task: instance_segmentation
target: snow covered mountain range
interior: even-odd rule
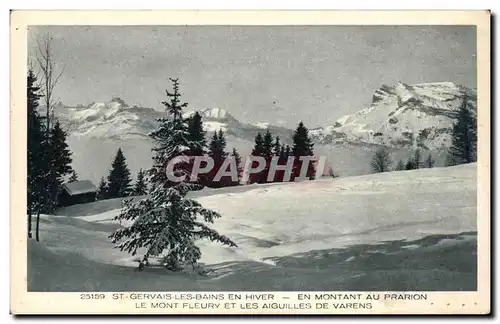
[[[156,118],[164,116],[164,114],[151,108],[147,108],[134,106],[130,107],[120,98],[114,98],[109,102],[97,102],[93,103],[88,106],[69,107],[65,106],[56,108],[56,115],[69,134],[80,137],[99,138],[109,139],[110,138],[123,139],[131,137],[145,137],[149,132],[155,128]]]
[[[449,145],[454,115],[464,98],[469,98],[472,108],[476,109],[476,90],[466,88],[450,83],[433,83],[414,85],[400,83],[394,86],[383,86],[374,93],[371,106],[354,114],[345,116],[339,119],[331,126],[310,129],[310,133],[315,142],[315,154],[328,157],[328,164],[341,176],[360,175],[370,173],[370,161],[376,148],[381,145],[390,146],[391,158],[394,163],[401,159],[405,160],[411,155],[411,149],[417,145],[432,152],[438,167],[444,163],[445,150],[438,149]],[[73,165],[82,179],[88,179],[97,184],[101,176],[106,175],[119,146],[124,152],[133,175],[140,169],[150,168],[151,162],[151,149],[153,144],[147,134],[156,128],[156,118],[165,117],[165,113],[154,109],[127,105],[121,98],[115,98],[108,102],[99,102],[86,106],[69,107],[63,104],[56,106],[55,113],[68,133],[68,142],[73,153]],[[232,116],[228,110],[220,108],[195,109],[201,113],[208,138],[215,132],[222,128],[226,134],[228,151],[236,148],[243,157],[251,153],[257,131],[263,133],[267,128],[284,143],[291,144],[293,130],[263,122],[256,124],[245,123]],[[186,111],[185,118],[194,112]]]
[[[451,144],[451,132],[457,111],[464,100],[468,100],[470,106],[475,112],[477,108],[477,93],[475,89],[471,89],[449,82],[408,85],[400,82],[394,86],[384,85],[374,93],[371,106],[354,114],[341,117],[332,125],[327,127],[312,129],[311,133],[316,141],[324,144],[331,143],[362,143],[383,145],[393,147],[420,147],[432,150],[444,149]]]
[[[156,128],[156,118],[165,117],[165,113],[154,109],[134,106],[130,107],[121,98],[114,98],[109,102],[96,102],[88,106],[68,107],[61,104],[56,110],[57,116],[69,134],[80,137],[84,136],[92,138],[117,139],[123,140],[133,138],[147,137],[148,133]],[[232,116],[227,110],[219,108],[195,109],[184,113],[184,117],[188,117],[197,111],[202,115],[204,128],[207,132],[207,136],[211,136],[213,132],[221,129],[228,135],[247,140],[252,141],[257,133],[269,128],[272,133],[290,142],[293,131],[286,128],[265,123],[260,123],[256,125],[241,122]]]
[[[450,145],[451,131],[456,112],[466,97],[474,112],[476,109],[477,93],[475,89],[471,89],[448,82],[409,85],[400,82],[394,86],[384,85],[374,92],[371,106],[361,110],[354,114],[341,117],[333,125],[310,129],[311,136],[319,144],[367,145],[372,144],[400,148],[420,147],[432,150],[444,149]],[[78,136],[86,136],[96,138],[108,138],[124,139],[134,137],[144,137],[155,128],[155,119],[165,116],[163,112],[148,108],[134,106],[130,107],[121,98],[115,98],[109,102],[98,102],[85,107],[57,107],[57,115],[70,134]],[[268,129],[286,142],[290,142],[293,130],[263,122],[256,124],[245,123],[236,119],[224,108],[207,108],[188,111],[183,115],[187,117],[197,111],[202,115],[205,129],[209,136],[215,131],[222,129],[227,135],[247,141],[252,141],[257,133]]]
[[[279,137],[286,142],[290,143],[292,138],[293,130],[263,122],[256,124],[245,123],[238,120],[229,113],[226,109],[216,108],[209,108],[205,109],[197,109],[185,113],[183,117],[187,117],[193,114],[197,111],[201,114],[205,130],[209,136],[213,134],[213,132],[222,129],[227,135],[247,141],[253,141],[258,132],[264,133],[268,128],[272,134]]]

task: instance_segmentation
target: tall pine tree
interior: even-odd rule
[[[224,135],[224,133],[222,129],[219,129],[218,134],[218,139],[221,152],[221,153],[223,156],[227,156],[229,154],[226,152],[227,142],[227,141]]]
[[[141,168],[138,173],[136,182],[134,186],[133,193],[134,195],[139,196],[147,194],[147,186],[145,178],[145,174]]]
[[[258,132],[254,140],[254,146],[252,150],[251,156],[258,157],[266,157],[264,145],[264,140],[260,132]],[[251,183],[262,183],[266,181],[265,171],[260,171],[262,172],[254,173],[250,174],[249,177],[248,182]],[[252,165],[250,166],[254,169],[258,167],[258,162],[256,161],[252,161]]]
[[[418,168],[415,163],[414,159],[412,158],[410,158],[405,165],[405,170],[413,170]]]
[[[201,257],[201,251],[195,244],[196,240],[205,238],[231,246],[237,245],[227,237],[221,235],[207,225],[212,222],[221,215],[214,211],[203,208],[198,201],[186,198],[187,193],[196,185],[182,181],[166,184],[165,165],[174,158],[185,154],[189,149],[187,135],[187,125],[181,118],[182,108],[188,104],[180,104],[179,84],[177,79],[171,79],[174,85],[174,93],[167,92],[171,102],[165,102],[166,109],[171,118],[159,118],[159,128],[149,135],[156,141],[153,158],[155,163],[149,173],[151,188],[147,197],[134,203],[130,200],[126,200],[124,207],[116,219],[131,221],[132,225],[118,229],[110,237],[120,250],[136,255],[140,248],[146,249],[139,262],[139,269],[143,269],[150,265],[150,258],[156,258],[165,268],[176,271],[185,266],[196,267],[197,262]],[[177,175],[185,175],[184,164],[177,169]]]
[[[310,179],[314,176],[315,170],[314,162],[312,161],[310,162],[300,161],[299,157],[314,156],[314,145],[309,135],[308,130],[301,121],[298,125],[294,133],[293,138],[293,145],[291,154],[295,157],[294,166],[292,174],[292,180],[300,176],[301,169],[303,163],[308,163],[306,177]]]
[[[281,145],[279,136],[276,136],[273,146],[272,153],[272,155],[276,156],[280,156],[281,154],[282,147]]]
[[[46,183],[46,179],[48,175],[48,165],[46,159],[46,152],[47,146],[43,119],[38,112],[40,95],[38,93],[39,89],[36,85],[37,80],[32,70],[29,69],[27,79],[27,170],[27,197],[28,237],[32,238],[32,215],[37,215],[37,220],[39,220],[39,215],[40,211],[43,207],[44,201],[44,195]]]
[[[96,194],[96,200],[102,200],[107,198],[107,183],[104,177],[101,177],[100,182],[99,182]]]
[[[217,131],[214,131],[209,143],[208,155],[212,157],[216,156],[221,154],[221,146],[219,141],[219,137]]]
[[[448,152],[447,161],[447,165],[455,165],[475,162],[477,159],[477,123],[475,114],[471,110],[468,105],[468,98],[464,98],[463,102],[458,112],[457,118],[452,130],[452,142]]]
[[[239,181],[233,181],[232,185],[239,185],[243,174],[243,167],[240,154],[238,152],[236,148],[233,148],[231,155],[235,160],[237,168],[238,180]]]
[[[415,169],[417,169],[421,168],[423,164],[422,161],[421,152],[419,148],[418,148],[414,150],[413,161]]]
[[[132,191],[131,186],[131,182],[130,171],[127,166],[126,159],[120,147],[119,148],[112,163],[111,168],[107,180],[108,183],[107,188],[107,198],[116,198],[125,197],[129,196]]]
[[[54,211],[58,204],[58,196],[64,182],[64,177],[72,173],[72,168],[71,166],[72,160],[71,156],[72,154],[67,143],[67,133],[62,129],[59,121],[56,119],[49,133],[48,161],[49,161],[48,195],[49,195],[46,207],[45,212],[49,213]]]
[[[226,151],[227,142],[223,132],[220,128],[219,132],[215,131],[211,139],[209,146],[209,150],[208,155],[212,158],[214,163],[214,167],[208,172],[207,176],[207,186],[217,188],[231,185],[232,181],[230,177],[224,176],[218,181],[214,181],[215,177],[223,165],[225,160],[228,156],[228,153]]]
[[[188,153],[192,156],[203,156],[206,152],[206,138],[205,140],[206,133],[203,128],[202,116],[198,113],[200,112],[196,112],[191,116],[187,119],[188,127],[188,137],[190,152]]]
[[[273,139],[272,135],[268,129],[265,134],[263,138],[263,142],[262,144],[264,156],[267,158],[271,157],[273,154]]]
[[[265,135],[264,133],[263,142],[263,148],[264,152],[263,153],[266,163],[264,170],[261,173],[261,182],[267,182],[268,176],[268,175],[270,171],[271,160],[274,154],[274,145],[275,143],[271,133],[270,133],[269,129],[267,129]]]
[[[184,154],[191,157],[201,156],[205,156],[207,153],[206,132],[204,131],[202,117],[199,112],[196,112],[187,118],[187,136],[189,151]],[[195,183],[199,185],[196,189],[202,189],[207,183],[207,174],[200,174],[195,182]],[[203,160],[200,165],[201,168],[205,168],[207,163]],[[194,160],[192,160],[189,169],[193,169]]]
[[[286,145],[284,153],[284,155],[287,159],[290,156],[292,156],[292,150],[290,146],[288,145]]]
[[[254,140],[254,147],[252,151],[252,155],[257,156],[262,156],[264,152],[263,143],[263,139],[261,133],[259,132],[256,136]]]
[[[310,156],[314,155],[313,151],[314,145],[308,134],[308,129],[304,126],[303,122],[300,122],[294,133],[293,137],[293,141],[292,154],[297,157],[302,156]]]
[[[433,168],[435,163],[434,159],[433,159],[431,154],[429,152],[429,154],[424,163],[424,166],[427,168]]]
[[[167,177],[167,173],[176,177],[189,177],[192,169],[192,161],[190,149],[194,144],[189,139],[188,123],[182,117],[183,108],[187,107],[187,103],[181,103],[180,98],[181,96],[178,79],[170,79],[173,85],[173,92],[165,91],[169,100],[161,102],[165,107],[165,111],[169,118],[161,118],[157,119],[159,127],[148,135],[154,140],[155,144],[153,148],[153,168],[148,171],[151,178],[151,182],[162,183],[164,187],[174,186],[182,181],[175,180],[171,180]],[[167,170],[168,162],[176,158],[183,159],[174,165],[173,170]]]

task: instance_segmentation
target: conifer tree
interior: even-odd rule
[[[433,168],[435,163],[435,161],[433,159],[431,154],[429,153],[428,157],[427,158],[424,163],[424,166],[427,168]]]
[[[404,160],[399,160],[397,164],[395,169],[396,171],[400,171],[405,170],[405,165],[403,161]]]
[[[308,129],[304,126],[303,122],[300,122],[294,133],[293,138],[293,143],[292,152],[293,156],[297,157],[302,156],[310,156],[314,155],[313,151],[314,145],[308,133]]]
[[[240,179],[242,178],[243,170],[243,166],[241,161],[241,157],[238,152],[236,148],[233,148],[231,155],[231,157],[235,159],[236,165],[237,167],[238,181],[234,182],[233,180],[232,185],[239,185],[240,183]]]
[[[189,141],[188,123],[182,117],[182,110],[187,107],[188,103],[181,103],[180,98],[181,96],[178,79],[169,78],[173,85],[173,92],[165,91],[169,100],[161,102],[165,107],[165,111],[169,117],[156,119],[159,127],[148,135],[155,141],[155,147],[153,147],[153,167],[148,173],[152,182],[163,183],[164,187],[174,186],[181,181],[173,181],[168,179],[167,172],[176,177],[189,177],[192,167],[192,159],[190,159],[190,147],[194,144]],[[166,169],[168,162],[175,158],[185,158],[185,162],[176,163],[172,171]]]
[[[410,158],[405,165],[405,170],[412,170],[417,169],[416,165],[415,164],[414,159]]]
[[[174,85],[174,93],[167,93],[171,100],[165,103],[170,118],[159,118],[159,128],[149,135],[155,140],[154,155],[154,165],[148,172],[151,186],[148,196],[134,203],[130,200],[126,200],[124,207],[116,219],[132,221],[132,225],[118,229],[110,237],[120,250],[136,255],[141,247],[146,250],[140,259],[138,268],[141,270],[150,265],[150,259],[155,258],[169,270],[178,270],[185,266],[195,267],[201,256],[201,251],[195,244],[196,240],[206,238],[235,248],[236,244],[227,237],[218,233],[207,225],[211,223],[222,215],[211,210],[204,208],[198,201],[186,198],[187,193],[198,185],[187,183],[186,179],[177,182],[165,183],[166,179],[165,166],[172,158],[182,156],[189,150],[187,136],[187,125],[181,118],[182,108],[188,104],[179,104],[178,79],[171,79]],[[178,176],[187,175],[185,165],[181,165],[174,173]]]
[[[272,156],[273,158],[274,146],[275,142],[274,141],[272,135],[269,130],[270,129],[267,129],[265,134],[264,135],[262,148],[263,146],[263,155],[265,159],[266,163],[264,170],[259,174],[261,178],[260,182],[267,182],[267,180],[270,168],[271,162]]]
[[[62,129],[59,121],[57,120],[54,125],[50,132],[50,147],[51,159],[50,161],[56,175],[59,178],[72,173],[73,170],[71,166],[72,159],[71,156],[72,154],[66,141],[67,137],[67,133]]]
[[[107,198],[107,183],[104,177],[101,177],[100,182],[99,182],[96,194],[96,200],[102,200]]]
[[[280,143],[280,139],[277,135],[273,144],[272,153],[273,158],[276,157],[278,158],[277,165],[286,165],[288,159],[284,157],[284,146]],[[274,182],[282,182],[284,177],[285,171],[281,170],[275,170],[274,174],[274,178],[271,180]],[[271,158],[268,162],[269,167],[270,166],[271,160]]]
[[[219,154],[220,152],[220,144],[218,134],[215,130],[210,140],[209,144],[208,155],[212,157]]]
[[[373,173],[386,172],[390,171],[391,160],[390,157],[389,153],[387,149],[382,147],[377,150],[372,159],[371,164],[371,168]]]
[[[290,146],[288,145],[286,145],[284,154],[287,159],[290,156],[292,156],[292,150]]]
[[[190,157],[205,156],[207,153],[206,132],[203,127],[202,115],[197,111],[186,119],[187,125],[187,137],[189,150],[183,154]],[[197,189],[202,189],[204,185],[208,183],[206,174],[199,175],[197,180],[193,180],[193,183],[200,185],[195,188]],[[191,164],[186,169],[192,170],[194,161],[195,160],[191,159]],[[199,167],[206,168],[206,162],[202,161]]]
[[[264,141],[262,136],[260,132],[258,132],[254,139],[254,146],[252,150],[251,156],[260,157],[265,157]],[[249,175],[249,183],[261,183],[265,181],[264,178],[264,172],[262,171],[258,173],[253,173]],[[252,161],[252,168],[256,168],[258,164],[258,162],[256,161]]]
[[[254,147],[252,151],[252,155],[257,156],[262,156],[264,152],[263,143],[263,139],[261,133],[259,132],[256,136],[254,140]]]
[[[141,168],[138,173],[136,182],[134,186],[133,193],[134,195],[138,196],[145,195],[147,192],[147,185],[145,179],[145,174]]]
[[[39,88],[35,85],[37,81],[36,77],[30,68],[27,78],[27,205],[28,227],[28,237],[32,238],[32,215],[37,215],[37,224],[39,221],[39,215],[40,211],[43,207],[44,201],[44,196],[47,174],[48,176],[48,166],[46,162],[46,152],[47,146],[43,119],[38,112],[40,95],[38,94]]]
[[[422,162],[421,153],[419,148],[417,148],[414,153],[413,158],[413,164],[415,169],[419,169],[423,164]]]
[[[116,198],[125,197],[129,196],[132,191],[131,188],[131,184],[130,171],[127,166],[126,159],[120,147],[119,148],[112,163],[111,168],[107,180],[108,183],[107,188],[107,198]]]
[[[78,181],[78,176],[75,170],[73,169],[70,174],[70,176],[68,182],[70,183]]]
[[[281,156],[282,151],[282,147],[281,145],[279,136],[276,136],[273,146],[272,155],[277,156]]]
[[[304,162],[299,159],[300,157],[305,156],[315,156],[313,151],[314,145],[309,135],[308,130],[301,121],[295,131],[293,135],[293,145],[291,154],[295,157],[294,166],[292,174],[292,180],[300,176],[301,169]],[[315,167],[312,161],[308,163],[306,178],[307,176],[310,180],[313,176],[315,171]]]
[[[454,124],[452,131],[452,142],[450,147],[448,150],[447,165],[455,165],[475,162],[477,159],[477,123],[475,115],[470,109],[467,102],[469,98],[465,98],[458,112],[456,121]]]
[[[185,131],[186,126],[182,120],[182,113],[183,109],[187,107],[188,103],[181,103],[180,100],[181,94],[179,90],[179,84],[178,79],[170,79],[173,85],[173,91],[171,94],[167,89],[166,92],[167,96],[171,101],[165,101],[161,103],[165,106],[166,112],[170,114],[174,121],[179,122],[183,124],[183,136],[187,135]]]
[[[279,137],[277,137],[274,144],[273,154],[277,156],[278,156],[278,166],[282,166],[286,165],[288,161],[288,157],[290,156],[291,152],[290,146],[279,143]],[[276,170],[274,174],[275,174],[273,181],[274,182],[283,182],[285,174],[285,170]]]
[[[223,129],[219,129],[218,135],[218,139],[220,151],[220,154],[225,157],[229,154],[226,152],[227,142],[225,138],[224,133],[222,130]]]
[[[205,140],[206,133],[203,128],[202,117],[197,110],[193,115],[189,117],[187,121],[188,125],[188,136],[190,152],[189,154],[192,156],[203,156],[206,152],[206,138]]]
[[[267,158],[270,158],[273,154],[273,139],[272,135],[268,129],[265,134],[263,138],[263,142],[262,144],[264,156]]]
[[[213,159],[214,163],[214,167],[210,170],[206,176],[207,180],[207,186],[216,188],[231,185],[231,179],[227,177],[223,177],[218,181],[214,182],[214,178],[219,171],[228,155],[226,151],[226,147],[227,143],[222,130],[221,129],[217,132],[216,130],[214,133],[209,144],[209,151],[208,155]]]
[[[61,127],[60,123],[57,119],[49,133],[49,143],[47,152],[48,156],[49,170],[47,192],[49,196],[44,211],[48,213],[54,211],[58,204],[58,198],[65,176],[72,173],[71,164],[72,160],[71,156],[72,154],[66,141],[67,134]]]
[[[285,147],[283,144],[280,149],[280,154],[279,152],[280,160],[281,161],[282,161],[286,159],[285,151]]]

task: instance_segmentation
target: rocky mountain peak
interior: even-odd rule
[[[409,85],[403,82],[398,82],[395,86],[383,85],[374,92],[370,106],[355,113],[341,117],[333,125],[314,132],[317,141],[324,143],[335,142],[341,142],[373,144],[397,147],[412,147],[419,146],[430,149],[441,149],[449,147],[451,130],[458,109],[465,99],[472,110],[476,110],[476,90],[457,85],[452,82],[440,82]]]

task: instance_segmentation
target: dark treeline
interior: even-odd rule
[[[282,167],[288,164],[292,166],[289,179],[292,181],[298,178],[303,164],[308,162],[307,171],[305,179],[313,179],[315,174],[315,164],[312,140],[309,136],[307,129],[301,121],[294,132],[292,145],[284,145],[278,136],[274,137],[268,130],[264,134],[258,133],[255,138],[254,146],[249,158],[258,156],[264,158],[266,162],[265,168],[261,172],[250,174],[247,183],[242,182],[243,175],[244,161],[235,147],[228,151],[226,136],[222,129],[213,132],[208,141],[206,132],[203,128],[202,116],[197,112],[182,120],[186,127],[186,149],[182,154],[192,160],[181,168],[190,176],[194,163],[194,157],[202,156],[212,158],[214,165],[210,170],[199,174],[196,179],[189,178],[192,183],[198,184],[200,188],[206,187],[215,188],[234,186],[250,183],[283,182],[285,177],[285,170],[279,170],[268,180],[269,173],[273,157],[277,157],[276,165]],[[131,185],[130,173],[123,152],[119,149],[113,162],[107,180],[101,179],[97,195],[98,199],[104,199],[124,197],[132,195],[143,195],[147,193],[148,183],[145,171],[140,170],[135,185]],[[165,179],[166,187],[172,186],[176,183]],[[311,157],[311,161],[300,161],[301,156]],[[207,168],[207,161],[201,161],[200,168]],[[235,178],[231,176],[232,169],[237,170]],[[253,162],[252,168],[257,168],[257,162]],[[218,172],[222,173],[217,177]]]
[[[293,181],[297,179],[300,175],[303,164],[307,162],[305,179],[313,179],[315,174],[315,163],[313,150],[314,146],[306,128],[301,121],[295,131],[293,137],[293,142],[292,146],[280,142],[280,139],[277,135],[274,139],[272,134],[267,130],[263,137],[261,133],[256,134],[254,147],[250,156],[258,156],[264,158],[266,162],[265,168],[261,172],[250,174],[249,179],[249,183],[259,183],[274,182]],[[273,161],[273,156],[277,167],[279,168],[290,164],[291,168],[290,176],[286,175],[287,170],[276,170],[273,177],[270,171]],[[299,157],[311,157],[310,161],[302,161]],[[257,167],[258,162],[254,161],[252,164],[253,169]]]
[[[77,181],[77,173],[71,168],[72,157],[66,139],[67,134],[61,127],[60,123],[53,115],[47,114],[43,117],[39,112],[39,100],[44,96],[37,83],[37,78],[32,69],[29,69],[27,77],[27,195],[28,237],[32,238],[32,217],[36,215],[35,239],[39,241],[39,219],[40,213],[52,213],[58,206],[58,198],[66,178],[70,176],[68,180],[72,182]]]

